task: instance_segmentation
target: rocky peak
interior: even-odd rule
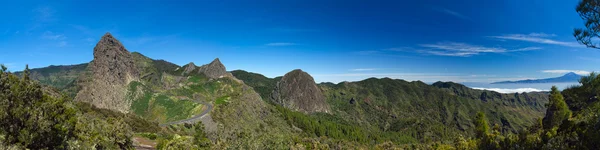
[[[193,72],[197,67],[193,62],[191,62],[183,66],[184,69],[183,74],[188,74]]]
[[[272,94],[271,98],[274,102],[283,106],[290,109],[298,111],[307,113],[320,112],[326,112],[326,113],[330,111],[329,105],[325,102],[325,98],[315,82],[312,76],[305,72],[299,69],[296,69],[284,75],[282,79],[277,84]]]
[[[202,73],[206,75],[207,77],[212,78],[218,78],[227,74],[227,72],[225,66],[220,62],[219,58],[217,58],[210,63],[199,67],[199,73]]]
[[[134,63],[133,55],[115,38],[110,33],[106,33],[95,46],[93,54],[94,58],[88,66],[88,70],[91,75],[91,79],[82,80],[80,85],[82,89],[76,96],[76,100],[88,102],[97,107],[116,110],[123,112],[128,112],[130,103],[125,100],[125,86],[130,82],[139,79],[139,72]]]

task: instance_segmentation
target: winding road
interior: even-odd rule
[[[198,102],[201,104],[207,106],[207,109],[206,109],[201,113],[200,114],[193,117],[181,120],[174,121],[161,124],[159,125],[162,127],[163,127],[176,124],[190,123],[191,124],[198,122],[200,122],[202,118],[206,115],[211,111],[212,111],[213,107],[210,103],[204,102]]]

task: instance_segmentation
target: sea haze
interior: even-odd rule
[[[488,83],[472,82],[467,82],[463,83],[460,83],[471,88],[485,90],[495,91],[501,93],[529,92],[550,91],[551,87],[555,86],[560,90],[567,88],[574,85],[579,85],[579,83],[577,82],[573,82],[551,83],[541,83],[519,84],[518,83],[512,84],[492,84]]]

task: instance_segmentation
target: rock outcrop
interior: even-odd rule
[[[193,72],[197,67],[193,62],[192,62],[188,63],[189,64],[183,66],[184,69],[182,73],[184,74],[188,74]]]
[[[122,112],[128,112],[131,104],[131,102],[126,99],[127,85],[132,81],[139,80],[139,72],[134,63],[131,53],[116,39],[109,33],[106,33],[97,44],[94,49],[94,58],[87,68],[87,73],[84,73],[80,78],[79,85],[81,89],[76,95],[75,100],[80,101],[87,102],[99,108],[102,108],[116,110]]]
[[[202,66],[198,68],[199,73],[202,73],[206,75],[207,77],[212,78],[219,78],[223,76],[228,74],[224,65],[220,62],[219,58],[217,58],[210,63]]]
[[[203,74],[209,78],[214,79],[220,78],[225,76],[234,77],[229,73],[227,72],[225,66],[220,62],[219,58],[214,59],[211,63],[203,65],[199,67],[195,65],[195,64],[191,62],[188,64],[183,66],[184,70],[183,69],[182,75],[184,75],[192,73],[196,73]]]
[[[290,109],[306,113],[321,112],[330,113],[330,106],[326,103],[325,98],[321,91],[317,86],[312,76],[305,72],[299,69],[290,72],[284,75],[282,79],[277,84],[270,98],[276,103]]]

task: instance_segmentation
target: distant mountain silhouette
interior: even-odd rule
[[[582,76],[572,72],[570,72],[560,77],[551,78],[541,79],[532,79],[513,81],[504,81],[491,83],[494,84],[509,84],[518,83],[522,84],[537,83],[551,83],[570,82],[578,82],[578,81]]]

